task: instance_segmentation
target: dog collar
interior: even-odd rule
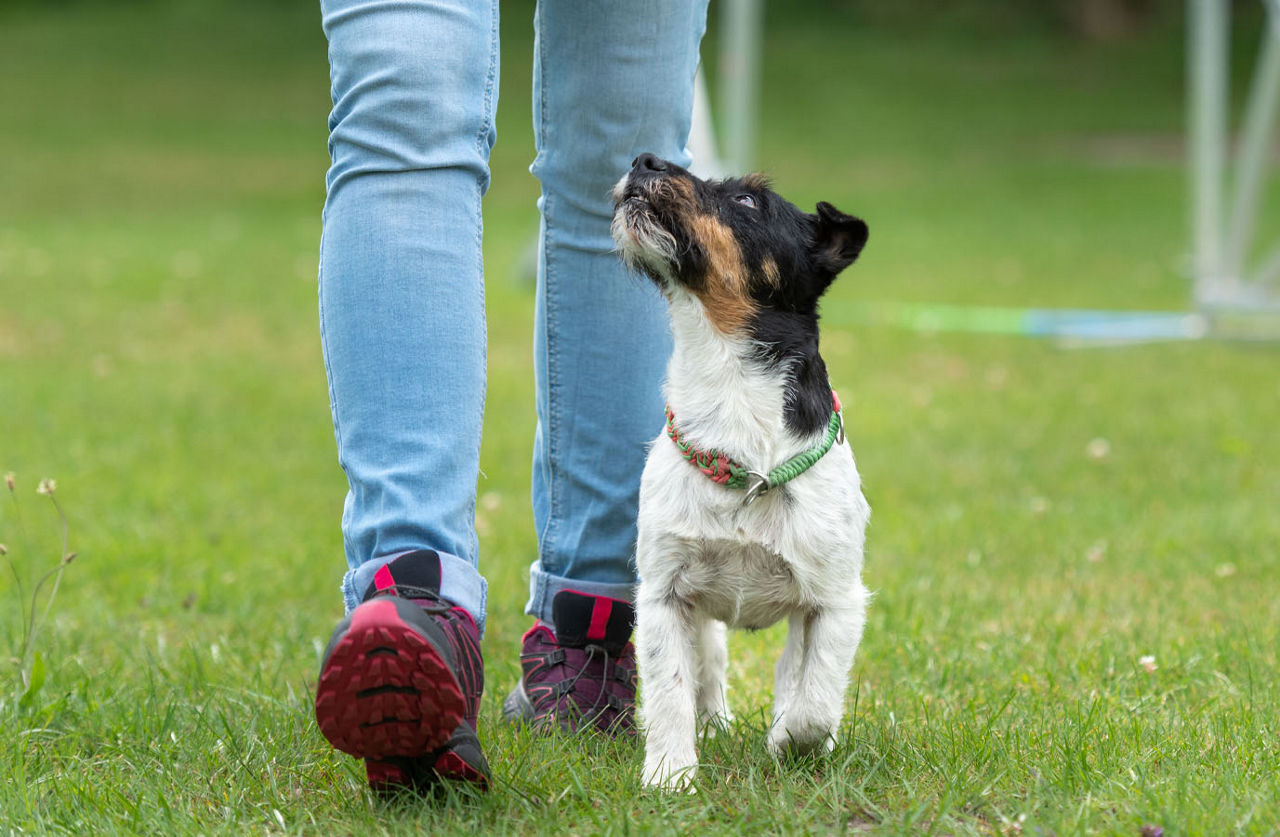
[[[786,483],[808,470],[836,444],[844,443],[844,432],[841,401],[832,389],[832,412],[825,435],[819,443],[786,461],[766,474],[747,468],[716,449],[705,451],[700,450],[687,441],[676,427],[674,414],[669,404],[666,408],[666,433],[686,460],[696,467],[715,483],[731,488],[747,490],[743,505],[748,505],[771,489]]]

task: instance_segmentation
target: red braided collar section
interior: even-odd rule
[[[668,404],[665,411],[666,419],[666,433],[676,446],[684,459],[696,467],[714,482],[732,488],[746,488],[750,485],[753,472],[724,453],[714,449],[702,451],[686,440],[676,426],[673,410]],[[840,420],[842,406],[837,394],[831,390],[834,419]]]

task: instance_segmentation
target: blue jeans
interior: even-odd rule
[[[349,568],[342,586],[347,609],[354,608],[379,566],[411,549],[432,548],[442,555],[442,595],[484,623],[487,587],[479,571],[474,515],[485,386],[486,349],[481,244],[481,199],[488,186],[498,84],[498,12],[496,0],[321,0],[331,71],[330,155],[319,273],[321,333],[339,460],[350,482],[341,525]],[[634,577],[635,508],[646,446],[664,424],[661,380],[671,347],[662,299],[649,284],[625,274],[610,241],[611,187],[643,150],[687,165],[693,86],[707,0],[629,1],[540,0],[535,17],[534,117],[537,153],[531,169],[542,185],[534,356],[536,399],[532,499],[539,544],[526,612],[551,623],[551,598],[565,588],[630,600]]]

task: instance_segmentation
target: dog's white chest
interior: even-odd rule
[[[802,477],[772,491],[746,506],[743,492],[716,484],[683,459],[670,440],[659,438],[651,452],[642,484],[639,525],[643,547],[636,553],[642,580],[664,586],[699,612],[737,628],[763,628],[792,613],[812,611],[843,595],[860,578],[863,533],[869,513],[848,447],[836,446]]]
[[[683,568],[673,580],[675,588],[700,612],[735,628],[758,629],[773,624],[795,609],[807,597],[793,569],[784,558],[760,545],[721,540],[705,542],[698,558]]]

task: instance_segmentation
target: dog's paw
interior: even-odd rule
[[[834,732],[824,727],[795,727],[778,723],[771,728],[766,739],[766,746],[770,754],[777,758],[804,756],[812,753],[821,752],[830,753],[836,744]]]
[[[676,759],[667,758],[656,760],[646,759],[642,775],[642,785],[647,788],[669,793],[682,793],[691,794],[697,792],[693,782],[696,772],[696,762],[678,763]]]

